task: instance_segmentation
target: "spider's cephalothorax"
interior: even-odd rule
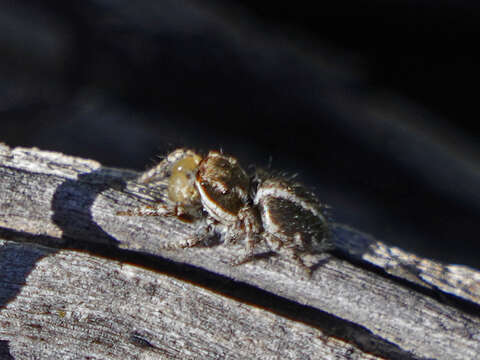
[[[249,195],[250,189],[250,179],[246,173],[235,158],[216,151],[211,151],[203,159],[199,165],[195,183],[197,189],[204,209],[208,214],[218,225],[216,230],[220,232],[226,242],[231,242],[241,238],[245,238],[247,242],[251,242],[258,234],[261,228],[259,218],[252,206],[252,202]]]
[[[310,274],[310,270],[305,264],[300,255],[304,254],[321,253],[333,249],[329,225],[323,211],[325,206],[320,203],[313,193],[308,191],[305,187],[292,179],[279,175],[270,175],[262,171],[258,171],[255,181],[256,185],[253,202],[255,207],[260,215],[263,231],[259,239],[266,242],[272,251],[291,258],[306,272]],[[247,244],[246,255],[240,262],[246,262],[253,258],[253,250],[255,243]]]

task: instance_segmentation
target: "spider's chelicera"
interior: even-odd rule
[[[226,244],[244,239],[245,243],[245,254],[232,264],[237,265],[253,260],[255,246],[263,241],[274,252],[292,259],[306,272],[310,275],[310,269],[304,262],[301,255],[309,253],[322,253],[333,248],[328,221],[323,212],[324,207],[312,193],[299,183],[288,177],[259,170],[250,178],[235,158],[217,151],[210,151],[204,158],[190,149],[177,149],[168,155],[163,161],[140,177],[138,181],[151,188],[155,188],[159,182],[168,179],[168,195],[171,205],[166,206],[166,215],[175,216],[184,221],[196,221],[201,224],[199,233],[193,238],[185,240],[173,246],[178,248],[193,247],[214,233],[218,234]]]

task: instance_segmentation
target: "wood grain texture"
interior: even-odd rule
[[[64,358],[68,352],[72,358],[118,358],[122,352],[133,358],[361,358],[375,357],[398,358],[475,359],[480,351],[480,273],[468,267],[443,265],[388,246],[345,225],[334,224],[333,229],[338,250],[331,254],[311,256],[309,260],[316,268],[311,280],[286,259],[275,256],[260,256],[257,261],[233,268],[229,263],[243,253],[242,245],[214,244],[176,251],[166,249],[170,245],[195,233],[197,226],[163,216],[135,216],[154,204],[143,187],[134,181],[140,175],[132,171],[102,167],[98,162],[32,149],[12,149],[0,144],[0,235],[9,240],[1,244],[0,257],[1,339],[14,358],[28,358],[29,351],[39,357]],[[64,305],[63,315],[54,319],[55,303]],[[276,329],[287,329],[284,335]],[[36,319],[27,326],[30,317]]]
[[[57,359],[78,358],[113,359],[131,358],[206,359],[230,359],[281,358],[286,359],[341,358],[347,354],[353,359],[373,359],[378,357],[364,353],[344,341],[330,337],[310,326],[278,316],[268,311],[248,305],[167,275],[127,264],[78,252],[62,250],[58,251],[39,246],[1,241],[3,285],[10,284],[10,291],[16,294],[0,312],[0,337],[9,340],[10,353],[15,358],[40,358]],[[18,268],[29,273],[24,284],[15,284]],[[29,258],[30,263],[22,262],[21,257]]]

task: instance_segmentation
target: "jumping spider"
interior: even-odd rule
[[[279,174],[273,175],[258,169],[253,177],[249,177],[235,158],[216,151],[210,151],[204,158],[188,149],[177,149],[158,165],[141,176],[138,181],[154,188],[158,182],[168,177],[168,197],[175,205],[169,208],[167,213],[185,221],[197,221],[206,224],[202,233],[175,246],[182,248],[195,246],[213,232],[217,232],[226,243],[235,242],[240,239],[245,239],[245,254],[234,262],[233,266],[254,260],[254,250],[257,244],[264,241],[272,251],[292,259],[309,275],[311,270],[305,264],[301,255],[307,253],[321,253],[333,249],[328,222],[322,211],[323,207],[314,195],[292,179]]]

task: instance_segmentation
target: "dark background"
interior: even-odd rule
[[[478,49],[480,10],[474,1],[337,1],[328,4],[299,1],[254,2],[166,0],[114,1],[0,1],[0,140],[11,146],[34,146],[98,160],[105,165],[143,170],[154,163],[156,157],[181,146],[202,150],[223,148],[246,164],[268,165],[270,158],[273,168],[299,173],[302,181],[315,188],[320,198],[332,206],[332,217],[367,232],[381,240],[434,259],[480,267],[479,229],[480,193],[478,84],[480,77]]]

